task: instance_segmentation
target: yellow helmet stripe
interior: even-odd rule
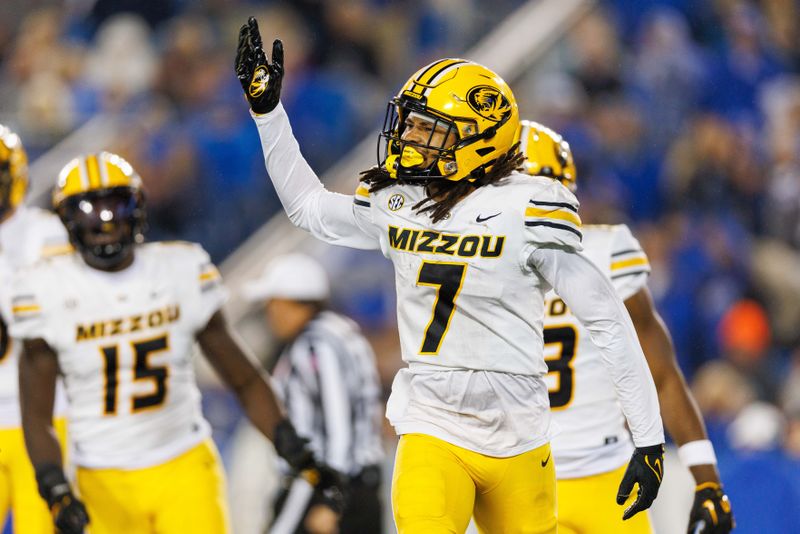
[[[88,177],[88,172],[86,158],[79,158],[77,172],[80,183],[80,190],[84,191],[89,190],[91,186],[90,181]]]
[[[455,64],[465,63],[465,60],[457,59],[447,58],[435,62],[430,65],[413,81],[413,85],[410,90],[416,93],[420,94],[431,87],[429,85],[435,77],[445,69]],[[417,88],[421,86],[421,90]]]
[[[420,84],[426,85],[430,85],[442,72],[455,65],[466,63],[467,61],[459,59],[446,59],[437,63],[436,67],[439,67],[434,70],[429,68],[426,72],[427,76],[421,76],[418,79]]]
[[[429,92],[433,89],[434,83],[439,81],[443,76],[455,68],[468,62],[464,60],[457,60],[455,61],[443,66],[442,68],[433,73],[431,77],[427,87],[424,92],[424,96],[427,96]]]
[[[98,189],[102,186],[98,161],[96,155],[93,154],[86,157],[86,169],[88,177],[90,189]]]
[[[100,174],[101,183],[103,187],[107,187],[111,185],[109,178],[109,165],[106,157],[104,153],[98,166]]]

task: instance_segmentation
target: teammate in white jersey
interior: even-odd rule
[[[66,233],[56,216],[45,211],[23,205],[28,181],[27,155],[18,136],[5,126],[0,125],[0,298],[3,302],[0,315],[0,525],[5,522],[8,512],[12,513],[14,529],[17,533],[41,534],[54,532],[47,508],[37,493],[34,471],[25,449],[19,407],[17,364],[21,346],[9,338],[7,325],[10,321],[10,305],[11,282],[14,271],[30,265],[43,256],[64,251],[69,245]],[[63,442],[64,427],[63,400],[57,404],[55,425]]]
[[[632,447],[623,414],[617,401],[614,386],[603,365],[601,352],[561,298],[552,291],[547,294],[544,330],[545,355],[549,369],[550,405],[560,432],[552,441],[558,484],[559,532],[570,534],[644,534],[653,532],[648,517],[643,513],[623,523],[608,491],[620,483]],[[712,445],[708,440],[702,419],[677,363],[669,333],[655,308],[646,283],[651,267],[639,243],[625,225],[584,225],[583,230],[584,255],[608,275],[631,316],[657,387],[662,414],[667,430],[679,446],[679,455],[695,478],[697,489],[688,529],[689,534],[724,534],[734,528],[730,504],[722,489]],[[557,179],[574,191],[577,175],[570,148],[560,135],[538,123],[522,120],[521,148],[526,155],[526,170],[529,174]]]
[[[637,447],[631,461],[632,480],[640,483],[640,497],[626,512],[627,517],[651,505],[661,480],[663,434],[655,389],[629,318],[608,279],[579,252],[581,232],[575,197],[557,181],[516,173],[523,159],[516,145],[520,118],[512,92],[497,74],[478,64],[460,59],[442,59],[416,72],[390,104],[382,137],[386,152],[379,165],[366,173],[354,197],[327,192],[301,155],[279,98],[283,69],[283,49],[279,39],[273,43],[271,63],[266,60],[255,18],[241,28],[236,70],[256,121],[271,179],[291,221],[329,243],[382,251],[395,265],[401,355],[409,365],[396,376],[386,413],[400,437],[394,472],[392,498],[395,521],[401,534],[464,532],[472,514],[482,532],[549,533],[556,531],[554,470],[549,448],[550,430],[542,336],[544,293],[553,285],[570,304],[604,352]]]
[[[336,474],[317,467],[310,452],[283,414],[271,388],[231,336],[220,308],[226,296],[217,270],[202,247],[189,243],[141,243],[145,217],[141,179],[124,159],[105,152],[74,159],[61,172],[52,200],[77,252],[49,258],[20,274],[14,287],[12,335],[25,341],[20,371],[23,429],[41,494],[49,503],[57,529],[66,534],[81,532],[90,518],[90,534],[138,532],[221,534],[228,531],[223,476],[208,424],[203,417],[191,359],[195,340],[225,383],[236,393],[248,417],[263,434],[274,441],[277,451],[297,470],[307,470],[312,483],[330,484]],[[54,384],[58,373],[63,376],[69,401],[70,436],[81,503],[71,490],[61,467],[59,446],[51,434]]]

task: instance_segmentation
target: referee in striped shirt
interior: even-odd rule
[[[269,530],[270,534],[379,534],[382,529],[380,494],[380,464],[382,460],[380,388],[373,350],[353,321],[326,308],[330,292],[329,281],[323,268],[311,257],[301,254],[289,254],[274,259],[259,278],[244,285],[244,296],[250,301],[263,303],[267,322],[276,339],[284,346],[273,372],[275,387],[299,435],[308,439],[316,458],[347,476],[347,504],[340,518],[303,478],[288,478],[275,503],[275,518]]]

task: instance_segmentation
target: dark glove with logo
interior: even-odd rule
[[[253,112],[257,114],[266,114],[273,110],[279,103],[282,80],[284,71],[283,60],[284,56],[282,42],[278,39],[274,40],[272,48],[272,63],[268,62],[264,52],[261,38],[256,19],[251,16],[246,24],[241,27],[235,65],[235,70]]]
[[[314,504],[323,504],[334,510],[337,514],[341,515],[346,505],[347,495],[347,488],[346,477],[337,471],[324,464],[321,464],[312,470],[306,470],[302,474],[316,489],[315,495],[311,502]]]
[[[47,501],[57,530],[62,534],[83,534],[84,528],[90,521],[85,507],[73,494],[61,468],[54,464],[46,464],[36,468],[36,478],[40,495]]]
[[[735,526],[735,521],[733,517],[730,501],[719,483],[709,482],[697,486],[689,521],[688,534],[728,534]]]
[[[299,436],[291,423],[288,419],[283,419],[276,426],[274,434],[274,445],[277,453],[296,471],[316,489],[319,496],[317,502],[325,504],[338,513],[343,511],[345,500],[345,489],[346,484],[344,476],[337,471],[326,465],[317,463],[307,446],[308,440]]]
[[[623,505],[630,495],[636,483],[639,487],[637,497],[633,504],[624,511],[623,520],[627,520],[639,512],[649,508],[657,496],[663,476],[663,456],[664,446],[663,444],[653,446],[636,448],[629,463],[618,490],[617,504]]]

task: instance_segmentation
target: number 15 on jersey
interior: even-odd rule
[[[111,345],[100,348],[104,361],[104,415],[117,415],[119,406],[119,388],[120,380],[132,380],[133,382],[148,381],[152,382],[152,392],[145,394],[132,395],[130,399],[130,413],[136,413],[146,409],[157,408],[163,404],[167,395],[168,366],[162,365],[152,365],[149,360],[152,355],[169,349],[168,335],[164,334],[154,338],[131,342],[133,365],[131,370],[124,373],[120,366],[120,349],[126,345]]]

